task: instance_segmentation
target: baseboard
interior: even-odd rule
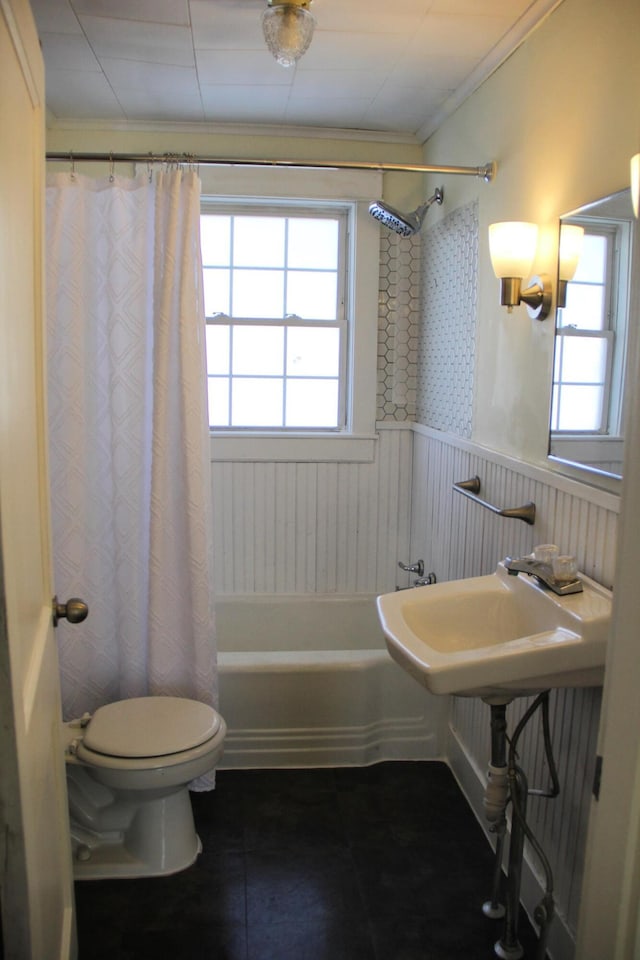
[[[259,769],[342,766],[365,766],[387,760],[428,760],[440,758],[441,752],[436,734],[426,731],[424,718],[386,721],[362,727],[318,727],[303,729],[229,729],[225,741],[225,751],[218,769]]]
[[[453,730],[449,727],[446,738],[446,756],[451,769],[480,824],[490,844],[494,849],[493,838],[488,831],[483,808],[484,789],[486,780],[486,770],[480,770],[467,753]],[[549,930],[548,951],[553,960],[575,960],[575,939],[561,915],[556,913]],[[525,853],[521,884],[521,901],[530,920],[533,916],[534,910],[542,898],[544,890],[532,864],[527,858]],[[488,897],[492,879],[488,875],[486,891]],[[538,926],[532,921],[535,930]]]

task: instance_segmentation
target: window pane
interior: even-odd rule
[[[291,218],[289,222],[288,265],[293,268],[311,268],[336,270],[338,263],[339,224],[337,220],[319,219]]]
[[[607,246],[607,238],[601,235],[593,235],[585,232],[582,251],[576,272],[573,279],[578,282],[604,283],[606,272]]]
[[[207,368],[208,374],[229,374],[229,353],[230,331],[228,326],[220,326],[208,324],[206,327],[206,346]]]
[[[259,379],[241,379],[233,381],[232,392],[232,426],[245,427],[272,427],[282,426],[282,404],[283,380]]]
[[[273,319],[280,319],[284,317],[284,275],[283,271],[259,270],[243,270],[234,270],[233,279],[233,304],[232,308],[234,317],[241,317]]]
[[[316,376],[337,377],[339,370],[339,332],[338,328],[322,329],[313,329],[297,327],[290,327],[287,331],[287,361],[286,370],[288,376],[303,377]]]
[[[338,380],[287,380],[286,414],[285,425],[289,427],[336,427],[338,422]]]
[[[209,424],[213,427],[229,426],[229,380],[226,378],[208,378],[208,396]]]
[[[201,219],[201,245],[203,266],[216,265],[228,266],[230,258],[230,222],[231,218],[227,216],[203,215]]]
[[[250,217],[241,216],[234,219],[234,265],[250,267],[284,267],[284,253],[285,219],[276,217]]]
[[[604,313],[604,298],[605,288],[597,285],[577,284],[569,281],[567,288],[567,306],[561,310],[561,326],[574,326],[579,329],[598,330],[606,329],[608,325]]]
[[[337,275],[333,272],[329,273],[301,271],[288,273],[287,306],[286,313],[295,315],[306,319],[325,320],[335,320],[337,316]]]
[[[557,430],[565,431],[598,431],[601,426],[604,387],[586,386],[562,386],[560,390],[560,408],[558,414]]]
[[[205,315],[211,317],[221,313],[228,316],[230,312],[229,285],[230,271],[225,269],[213,269],[204,267],[203,272],[203,279],[205,310]]]
[[[252,375],[281,376],[284,371],[284,327],[264,327],[252,326],[235,326],[233,333],[233,375]]]
[[[606,374],[607,342],[598,338],[588,338],[569,336],[564,336],[563,341],[562,367],[559,379],[566,382],[600,384],[604,382]]]

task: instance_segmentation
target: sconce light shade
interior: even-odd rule
[[[538,229],[536,224],[519,221],[510,221],[491,224],[489,228],[489,242],[492,265],[496,276],[500,281],[500,304],[507,307],[509,314],[519,303],[525,303],[531,318],[542,320],[549,314],[551,302],[550,280],[544,276],[532,278],[532,285],[521,291],[521,280],[530,274],[536,253]]]
[[[500,279],[517,277],[522,278],[529,275],[534,259],[536,251],[538,229],[536,224],[518,221],[492,223],[489,228],[489,240],[491,261],[496,277]]]
[[[640,152],[631,158],[630,168],[631,172],[631,191],[634,214],[636,218],[640,218]]]
[[[559,278],[564,281],[568,281],[572,280],[577,269],[582,252],[584,237],[584,228],[577,225],[569,224],[562,224],[560,233],[559,256]]]
[[[307,50],[311,42],[316,21],[308,8],[311,0],[269,0],[269,5],[262,18],[263,33],[268,48],[280,65],[287,67],[292,66]]]

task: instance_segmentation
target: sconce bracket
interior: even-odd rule
[[[531,278],[529,286],[520,292],[520,302],[526,304],[529,315],[532,319],[543,320],[548,316],[551,310],[552,294],[552,290],[550,277],[546,274],[541,274]]]

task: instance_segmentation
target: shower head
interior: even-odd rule
[[[432,197],[410,214],[404,214],[381,201],[372,202],[369,207],[369,213],[384,225],[401,236],[408,237],[417,233],[421,228],[427,211],[434,202],[440,205],[443,201],[443,188],[436,188]]]

